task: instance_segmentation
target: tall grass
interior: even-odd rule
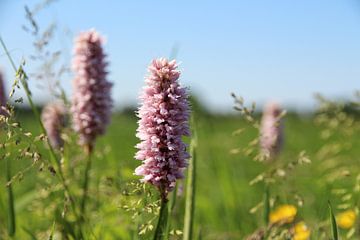
[[[196,173],[197,149],[198,141],[197,137],[195,121],[192,121],[193,128],[192,132],[193,136],[191,140],[190,146],[190,150],[191,158],[190,158],[188,170],[186,182],[186,190],[185,211],[184,221],[183,240],[189,240],[193,239],[194,219],[196,192]]]

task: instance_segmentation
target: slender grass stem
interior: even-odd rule
[[[332,235],[332,240],[338,240],[339,238],[338,228],[335,216],[334,215],[334,214],[330,201],[328,201],[329,212],[330,218],[331,227]]]
[[[88,196],[88,188],[90,180],[89,175],[91,167],[92,161],[92,148],[90,145],[86,145],[85,148],[86,156],[87,154],[86,161],[86,165],[84,175],[83,188],[83,192],[80,208],[82,217],[83,216],[85,216],[86,204],[86,203]]]
[[[172,193],[171,202],[169,210],[169,214],[171,214],[173,211],[175,207],[176,203],[178,188],[179,187],[177,183]]]
[[[55,164],[57,168],[57,175],[64,188],[66,194],[68,195],[70,202],[71,207],[76,218],[79,219],[79,216],[77,212],[75,202],[73,198],[68,185],[65,180],[60,161],[57,157],[53,148],[49,141],[48,137],[47,139],[47,143],[51,159]],[[40,115],[32,99],[30,90],[29,89],[26,81],[27,77],[25,73],[23,71],[19,73],[23,75],[19,77],[20,81],[25,93],[30,106],[39,124],[42,133],[47,136],[47,133],[43,124],[41,120]],[[18,76],[19,72],[3,40],[1,36],[0,37],[0,42],[13,68],[13,69]]]
[[[167,235],[166,230],[167,230],[168,216],[168,201],[167,199],[162,197],[161,200],[161,204],[158,222],[153,239],[156,240],[162,240],[166,239]]]
[[[194,213],[195,207],[195,201],[196,179],[196,155],[197,141],[197,137],[195,127],[194,128],[193,133],[193,137],[191,141],[191,157],[189,163],[187,179],[186,192],[186,197],[185,216],[184,221],[183,240],[190,240],[192,239],[193,231]]]
[[[263,200],[263,210],[264,228],[264,233],[265,239],[267,239],[269,232],[269,231],[271,228],[271,226],[269,224],[270,206],[270,187],[268,183],[265,183],[264,193]]]
[[[171,195],[172,195],[171,198],[169,205],[170,203],[168,210],[168,214],[169,218],[170,218],[168,222],[166,231],[167,233],[167,239],[169,239],[169,235],[171,227],[171,219],[173,216],[174,210],[176,203],[178,188],[179,187],[177,183]]]
[[[265,227],[267,227],[269,223],[270,206],[270,192],[269,185],[267,184],[265,184],[263,204],[264,204],[263,215],[263,216]]]
[[[12,184],[8,184],[7,188],[8,200],[8,235],[11,237],[15,235],[16,229],[16,219],[14,207],[14,199],[12,187]],[[11,180],[11,163],[7,156],[6,158],[5,156],[6,170],[6,176],[7,182],[10,182]]]

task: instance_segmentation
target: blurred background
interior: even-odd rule
[[[108,1],[50,1],[0,0],[0,33],[17,63],[25,57],[29,72],[36,71],[30,57],[34,52],[32,35],[22,29],[27,23],[24,7],[26,5],[32,10],[43,7],[35,16],[40,32],[53,23],[56,28],[50,48],[61,50],[60,61],[68,66],[71,60],[72,42],[74,37],[79,31],[95,28],[107,37],[106,51],[109,56],[109,79],[114,82],[113,96],[116,102],[116,107],[121,109],[129,105],[136,106],[138,94],[142,86],[147,66],[151,59],[158,57],[176,55],[183,73],[181,81],[213,112],[231,112],[232,100],[229,92],[234,92],[261,105],[269,99],[277,100],[287,107],[299,110],[308,110],[314,108],[313,92],[320,92],[326,96],[334,98],[347,98],[354,90],[360,88],[360,2],[356,0],[332,1],[327,0],[292,2],[284,0],[270,1],[224,1],[220,4],[215,1]],[[39,87],[36,81],[30,79],[30,86],[34,93],[35,100],[40,103],[47,101],[51,98],[51,94]],[[0,53],[0,67],[5,70],[8,87],[13,80],[13,72],[2,50]],[[59,79],[66,92],[71,93],[71,73]]]

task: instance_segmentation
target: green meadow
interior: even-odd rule
[[[277,179],[275,184],[270,184],[270,195],[275,204],[292,204],[298,207],[297,219],[305,221],[312,230],[312,239],[317,239],[319,223],[327,226],[329,212],[327,203],[329,199],[335,204],[340,204],[340,200],[335,197],[331,190],[338,188],[352,189],[357,172],[360,153],[360,140],[354,133],[351,139],[336,132],[331,139],[335,142],[351,142],[351,146],[336,153],[332,158],[343,161],[347,161],[351,167],[348,171],[349,176],[339,183],[326,181],[334,172],[334,168],[342,168],[343,164],[339,167],[330,159],[325,161],[319,152],[324,145],[329,144],[321,136],[323,129],[314,123],[314,115],[289,113],[285,118],[285,144],[279,157],[274,161],[265,163],[253,161],[252,156],[245,155],[242,150],[247,148],[250,141],[258,136],[258,132],[253,128],[237,113],[227,115],[211,114],[196,108],[195,113],[196,130],[198,135],[194,239],[242,239],[263,225],[262,207],[250,214],[251,209],[262,203],[264,196],[264,183],[249,184],[256,176],[267,169],[281,169],[296,158],[302,151],[306,151],[306,155],[312,163],[300,165],[288,170],[286,175]],[[124,195],[124,189],[127,184],[138,179],[132,172],[141,163],[134,159],[135,146],[138,141],[136,137],[137,119],[132,111],[114,114],[106,135],[100,138],[96,145],[96,155],[91,173],[90,194],[90,226],[95,235],[102,236],[98,239],[137,239],[136,233],[143,216],[131,220],[132,211],[124,211],[123,203],[128,201],[129,196]],[[45,239],[54,223],[48,219],[56,219],[64,205],[57,179],[45,168],[35,165],[13,182],[18,233],[14,239]],[[169,227],[174,230],[182,230],[185,199],[185,182],[181,180],[178,184],[177,198]],[[83,168],[81,152],[65,152],[64,169],[68,168],[68,174],[80,174]],[[39,127],[31,112],[21,111],[16,116],[21,122],[23,130],[39,134]],[[6,230],[7,205],[4,173],[0,177],[1,182],[0,201],[0,229]],[[31,161],[13,158],[12,171],[13,175],[29,166]],[[144,234],[142,239],[148,239],[151,235],[151,231]],[[178,236],[173,234],[172,239],[181,239],[181,231]],[[0,170],[4,171],[4,161],[0,161]],[[42,149],[44,159],[48,158],[46,150]],[[243,129],[240,134],[232,134],[238,129]],[[78,184],[70,181],[69,186]],[[38,143],[39,148],[43,148],[42,143]]]

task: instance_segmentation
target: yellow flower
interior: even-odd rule
[[[354,224],[356,219],[356,214],[354,210],[347,210],[337,215],[337,218],[336,216],[338,226],[343,229],[347,229],[351,228]]]
[[[270,223],[280,223],[278,222],[285,223],[289,223],[293,222],[297,212],[297,208],[295,206],[291,205],[283,205],[281,206],[280,206],[274,211],[270,213],[269,217]]]
[[[294,228],[294,235],[293,240],[307,240],[311,237],[310,236],[311,231],[310,230],[305,223],[306,222],[300,221],[302,222],[297,223]]]

